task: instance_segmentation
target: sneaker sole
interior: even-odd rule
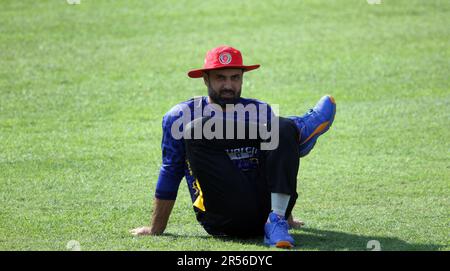
[[[275,247],[280,248],[284,248],[289,249],[294,247],[290,242],[286,241],[280,241],[276,243],[275,246]]]
[[[270,244],[266,236],[264,239],[264,243],[269,246],[272,247],[282,248],[289,249],[295,247],[288,241],[280,241],[275,244]]]

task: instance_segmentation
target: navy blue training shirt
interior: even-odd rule
[[[203,109],[208,106],[208,97],[204,96],[191,99],[176,105],[165,114],[162,121],[162,127],[163,131],[161,149],[162,147],[162,163],[156,187],[155,197],[159,199],[170,200],[176,200],[178,189],[183,176],[185,176],[193,203],[196,197],[195,195],[196,191],[193,185],[195,179],[190,173],[187,166],[184,143],[183,139],[176,139],[172,134],[172,125],[183,116],[184,112],[190,112],[189,120],[191,121],[197,118],[202,117],[206,114],[211,114]],[[257,162],[259,152],[258,148],[253,147],[242,147],[244,148],[225,150],[230,158],[237,167],[243,171],[253,170],[256,167],[255,158]],[[269,122],[273,114],[272,110],[269,105],[261,101],[254,99],[240,98],[238,104],[245,106],[252,104],[258,109],[266,107],[267,116],[266,118]],[[250,116],[246,114],[245,117],[247,121]]]

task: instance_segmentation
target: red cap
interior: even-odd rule
[[[256,69],[260,67],[260,65],[253,65],[247,66],[243,65],[243,61],[242,56],[240,51],[232,47],[226,46],[221,46],[212,49],[208,51],[205,58],[204,65],[202,69],[195,69],[188,72],[188,76],[192,78],[199,78],[203,76],[203,72],[206,71],[218,69],[229,68],[243,69],[245,72],[250,71]]]

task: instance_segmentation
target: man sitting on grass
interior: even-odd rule
[[[334,120],[336,105],[332,96],[325,96],[320,99],[316,106],[303,116],[278,117],[266,103],[253,99],[241,98],[241,91],[244,72],[257,69],[259,65],[244,66],[241,54],[236,48],[221,46],[208,51],[203,69],[191,70],[187,75],[192,78],[202,78],[208,90],[208,96],[191,99],[174,106],[163,118],[162,152],[163,161],[156,187],[153,216],[150,227],[146,226],[131,230],[132,235],[158,235],[164,232],[175,201],[182,176],[186,177],[197,220],[209,234],[217,236],[247,237],[264,236],[264,244],[281,248],[292,248],[295,242],[288,232],[290,227],[300,227],[303,223],[292,218],[292,210],[297,199],[297,175],[299,167],[299,158],[307,155],[315,145],[317,138],[329,129]]]

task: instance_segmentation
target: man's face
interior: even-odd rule
[[[241,95],[241,91],[243,79],[243,69],[222,69],[220,70],[212,70],[204,74],[204,79],[205,83],[208,88],[208,94],[212,102],[219,104],[221,107],[225,107],[226,104],[236,104]]]

